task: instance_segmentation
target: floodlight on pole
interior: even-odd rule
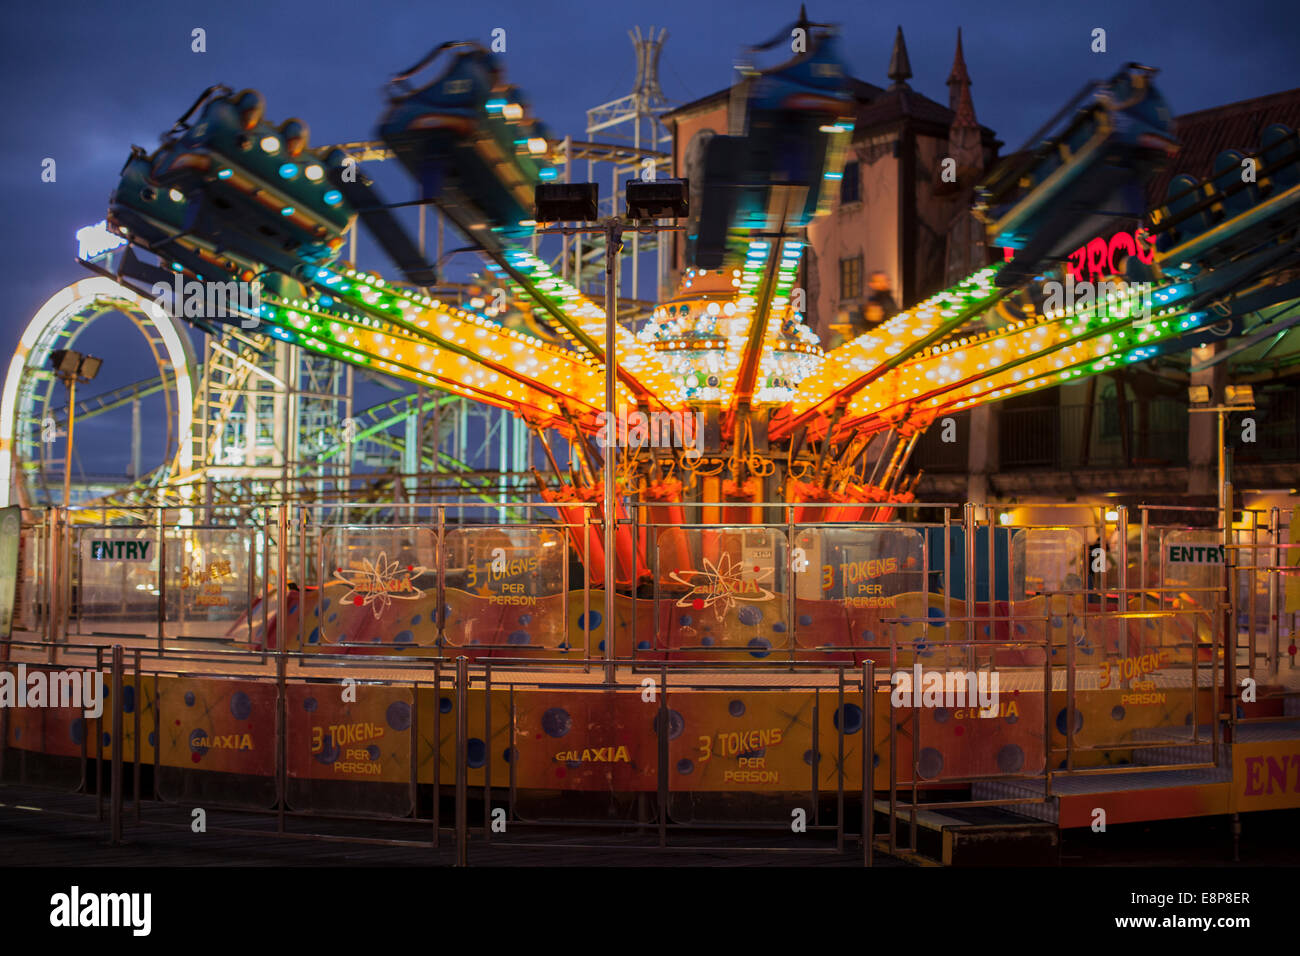
[[[75,413],[75,389],[78,382],[87,383],[97,375],[103,362],[100,358],[86,355],[69,349],[61,349],[50,352],[49,365],[54,374],[68,387],[68,421],[65,451],[63,506],[66,510],[70,505],[70,484]]]
[[[1224,389],[1223,402],[1211,405],[1212,397],[1211,387],[1204,385],[1193,385],[1188,387],[1189,412],[1208,412],[1216,414],[1217,422],[1218,467],[1217,471],[1219,506],[1224,528],[1231,526],[1231,501],[1225,501],[1224,489],[1228,479],[1226,457],[1226,419],[1228,414],[1239,411],[1249,411],[1254,409],[1253,387],[1249,385],[1226,385]]]
[[[534,196],[534,220],[539,224],[538,233],[569,235],[599,233],[605,235],[605,410],[607,417],[616,414],[617,357],[616,352],[618,259],[623,246],[623,232],[634,229],[642,233],[684,231],[685,226],[660,224],[655,220],[685,218],[688,214],[686,180],[668,180],[657,182],[630,181],[626,188],[628,219],[614,215],[604,220],[598,220],[598,186],[594,183],[538,183]],[[603,609],[605,681],[615,683],[615,574],[617,502],[614,459],[616,450],[612,441],[603,449],[604,565],[604,594]],[[618,434],[611,418],[607,418],[606,436]],[[636,558],[633,554],[632,587],[636,586]],[[577,223],[581,225],[544,225],[548,223]]]

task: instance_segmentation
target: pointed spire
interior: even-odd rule
[[[946,82],[949,87],[964,85],[970,86],[971,82],[964,58],[961,30],[959,26],[958,30],[956,51],[952,69],[949,77]],[[958,90],[950,90],[950,108],[956,109],[955,101]]]
[[[893,88],[909,89],[906,80],[912,77],[912,73],[901,26],[897,30],[887,76],[894,81]]]
[[[975,128],[977,125],[970,88],[972,84],[965,62],[962,44],[961,29],[959,26],[954,62],[947,84],[950,88],[950,109],[956,114],[952,126],[959,128]]]
[[[961,32],[959,27],[954,63],[948,80],[950,107],[954,115],[949,131],[948,140],[949,155],[956,159],[962,182],[978,175],[984,165],[980,129],[976,120],[971,91],[971,80],[965,63]]]

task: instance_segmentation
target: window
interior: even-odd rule
[[[862,257],[860,256],[840,260],[840,296],[840,300],[857,299],[862,295]]]
[[[845,164],[840,185],[840,201],[841,205],[860,201],[860,183],[859,162],[855,160]]]

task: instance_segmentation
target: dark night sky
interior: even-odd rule
[[[793,0],[671,0],[642,4],[569,0],[525,4],[498,0],[431,4],[377,0],[331,2],[226,0],[222,3],[27,3],[7,9],[0,50],[9,114],[0,161],[0,209],[3,213],[5,296],[1,339],[9,348],[33,312],[55,291],[86,273],[74,264],[76,228],[99,220],[132,142],[149,149],[204,87],[217,82],[262,90],[272,121],[298,115],[310,125],[313,145],[371,138],[382,106],[381,88],[390,74],[411,65],[436,44],[449,39],[488,39],[494,26],[507,29],[506,69],[556,135],[583,133],[586,108],[630,92],[635,66],[626,31],[634,25],[668,28],[660,79],[669,100],[682,103],[727,86],[738,47],[767,39],[798,14]],[[896,25],[904,28],[914,74],[911,87],[945,104],[956,31],[961,25],[977,116],[1013,150],[1090,78],[1106,78],[1129,59],[1160,68],[1158,82],[1175,115],[1300,86],[1300,64],[1295,51],[1300,6],[1291,0],[1239,4],[1130,0],[1064,3],[949,0],[811,0],[810,17],[841,24],[846,58],[855,76],[883,86]],[[99,389],[144,376],[146,370],[109,340],[99,346],[108,361]],[[1108,53],[1090,53],[1090,31],[1099,25],[1108,32]],[[408,198],[404,182],[385,173],[380,179],[394,200]],[[192,28],[207,30],[207,53],[190,52]],[[40,182],[42,158],[57,160],[57,183]],[[394,272],[363,245],[361,265]]]

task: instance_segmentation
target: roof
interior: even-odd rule
[[[712,106],[716,103],[724,103],[729,99],[730,87],[686,103],[660,115],[660,120],[664,122],[674,121],[682,114],[693,113]]]
[[[868,131],[892,124],[905,118],[919,124],[933,126],[938,134],[946,136],[956,114],[949,108],[907,87],[897,87],[884,91],[872,101],[860,108],[856,117],[854,139],[861,140]],[[987,143],[996,142],[994,130],[979,124],[983,140]]]
[[[1274,123],[1282,123],[1294,129],[1300,129],[1300,88],[1298,88],[1174,117],[1173,132],[1182,147],[1162,172],[1148,182],[1148,205],[1155,206],[1164,203],[1169,182],[1177,175],[1187,173],[1200,179],[1212,174],[1215,157],[1224,150],[1235,148],[1249,154],[1258,148],[1263,130]]]
[[[659,118],[665,123],[674,121],[684,114],[693,113],[718,106],[727,102],[732,88],[728,87],[689,102],[662,114]],[[859,102],[866,102],[878,96],[883,92],[882,88],[848,76],[845,83]]]

